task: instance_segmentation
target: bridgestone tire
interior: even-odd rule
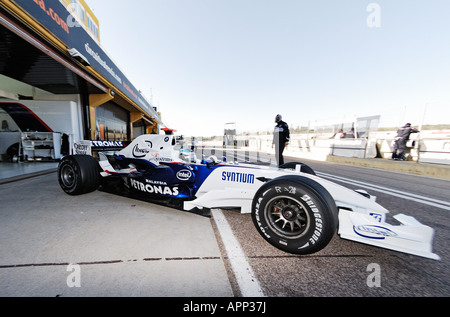
[[[281,169],[291,169],[295,170],[297,165],[301,165],[301,167],[300,172],[307,173],[307,174],[316,175],[316,174],[313,169],[309,166],[305,164],[298,162],[290,162],[280,166]]]
[[[64,192],[70,195],[79,195],[95,191],[98,187],[100,178],[98,162],[92,156],[84,155],[65,156],[60,163],[58,169],[58,177],[59,183]]]
[[[263,185],[254,196],[252,207],[252,220],[260,235],[268,242],[277,248],[288,253],[303,255],[310,254],[320,251],[328,244],[335,234],[338,223],[337,208],[333,198],[323,186],[308,177],[300,176],[284,176],[270,181]]]

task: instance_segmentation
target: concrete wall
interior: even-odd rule
[[[396,131],[384,131],[382,132],[372,132],[367,139],[321,139],[317,138],[312,134],[299,134],[291,135],[291,142],[283,154],[308,159],[312,159],[325,161],[330,156],[365,159],[376,158],[391,159],[393,148],[393,142],[396,136]],[[446,164],[450,165],[450,130],[431,130],[429,131],[423,131],[419,134],[412,134],[405,153],[409,161],[416,161],[439,164]],[[272,147],[272,135],[247,135],[243,136],[236,136],[236,146],[245,149],[273,154],[274,150]],[[203,143],[210,146],[221,146],[220,139]]]

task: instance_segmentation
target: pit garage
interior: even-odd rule
[[[15,1],[0,0],[0,161],[4,163],[54,161],[71,152],[74,143],[80,140],[122,141],[130,142],[138,135],[148,133],[158,133],[163,124],[157,111],[145,97],[128,80],[101,47],[97,33],[93,34],[84,23],[85,19],[79,16],[81,12],[92,19],[92,12],[83,0],[71,1],[48,0],[44,1],[19,0]],[[76,21],[83,27],[69,27],[67,21]],[[73,10],[73,3],[82,6],[82,10]]]

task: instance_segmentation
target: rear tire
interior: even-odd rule
[[[79,195],[95,191],[98,187],[100,178],[99,171],[99,164],[92,156],[84,155],[65,156],[60,163],[58,169],[58,177],[59,183],[64,192],[70,195]]]
[[[312,179],[301,176],[284,176],[268,182],[261,187],[254,196],[252,207],[252,219],[257,230],[264,239],[277,248],[288,253],[304,255],[318,252],[328,244],[335,234],[338,223],[337,208],[334,200],[324,187]]]
[[[301,165],[301,167],[300,172],[307,173],[307,174],[316,175],[316,174],[313,169],[309,166],[305,164],[298,162],[290,162],[280,166],[281,169],[290,169],[295,170],[297,165]]]

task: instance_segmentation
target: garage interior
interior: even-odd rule
[[[60,111],[58,104],[69,104],[73,111],[67,115],[72,117],[72,130],[68,132],[55,130],[50,132],[61,132],[61,139],[65,134],[69,135],[71,145],[77,140],[117,140],[131,142],[134,137],[147,133],[158,133],[160,128],[164,126],[159,117],[153,117],[132,103],[129,98],[106,81],[75,57],[62,53],[58,47],[44,38],[36,30],[0,5],[0,104],[22,104],[34,116],[40,117],[28,104],[50,105],[56,112]],[[31,164],[25,157],[23,147],[24,133],[35,130],[34,126],[27,127],[27,122],[15,123],[7,109],[12,107],[0,107],[0,179],[4,179],[21,173],[24,168],[38,171],[54,165],[61,156],[68,153],[55,153],[46,165],[47,160],[31,160]],[[55,148],[55,152],[60,150]]]

